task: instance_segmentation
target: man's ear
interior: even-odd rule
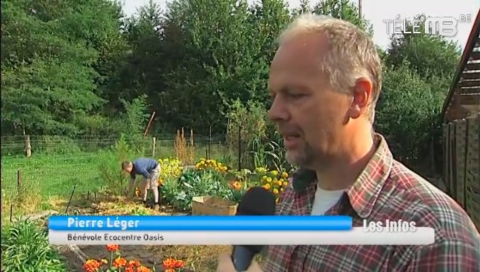
[[[353,88],[352,93],[352,101],[350,106],[349,113],[350,118],[354,119],[358,118],[365,113],[368,109],[369,104],[371,100],[372,94],[372,84],[370,80],[364,77],[357,79]]]

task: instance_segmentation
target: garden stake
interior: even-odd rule
[[[242,158],[242,145],[241,140],[242,142],[241,133],[242,128],[239,124],[238,129],[238,171],[241,171],[241,166],[242,166],[241,162]]]
[[[70,206],[76,187],[76,184],[75,184],[72,191],[68,202],[67,205],[65,212],[67,215],[68,211],[68,210]]]
[[[10,212],[9,219],[12,224],[13,221],[13,204],[10,204]]]
[[[146,127],[144,133],[143,137],[145,138],[148,133],[148,131],[155,116],[156,112],[154,111],[153,111],[150,117]]]
[[[90,200],[90,191],[87,191],[87,200]]]

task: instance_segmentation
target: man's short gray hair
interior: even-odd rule
[[[300,35],[309,34],[323,34],[327,39],[329,50],[326,55],[320,62],[321,71],[325,73],[329,78],[330,84],[333,89],[341,92],[350,93],[352,88],[358,78],[363,77],[370,79],[373,87],[371,103],[369,113],[369,118],[373,123],[375,105],[378,99],[382,85],[382,67],[380,58],[378,54],[377,49],[370,36],[358,27],[349,22],[331,17],[311,14],[303,14],[296,18],[280,36],[278,42],[280,46],[284,43],[289,41]]]

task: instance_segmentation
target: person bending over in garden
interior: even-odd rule
[[[123,171],[131,175],[128,191],[127,189],[127,196],[130,196],[135,186],[135,180],[137,175],[141,175],[144,179],[142,183],[141,190],[143,194],[143,201],[146,206],[147,204],[147,200],[148,190],[151,189],[154,195],[154,210],[159,210],[159,199],[158,180],[160,175],[161,169],[160,164],[156,160],[148,158],[138,158],[132,162],[128,161],[124,161],[121,166]]]

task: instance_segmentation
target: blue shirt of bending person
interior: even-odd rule
[[[159,166],[159,164],[156,160],[148,158],[138,158],[132,162],[132,168],[130,172],[131,179],[134,180],[136,179],[136,175],[141,175],[147,180],[151,179],[151,174],[149,174]]]

